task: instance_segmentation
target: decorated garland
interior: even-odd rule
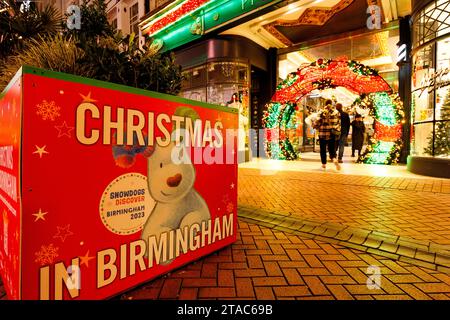
[[[366,149],[357,161],[364,163],[389,164],[398,163],[402,146],[402,125],[404,121],[403,105],[398,95],[393,93],[389,86],[376,70],[352,60],[335,60],[320,59],[300,68],[294,73],[289,74],[287,78],[277,86],[277,91],[273,97],[273,101],[266,105],[262,120],[263,126],[266,130],[266,154],[273,159],[294,160],[298,158],[298,154],[285,131],[297,128],[296,117],[291,117],[297,109],[296,102],[305,95],[316,89],[321,90],[341,86],[361,95],[353,104],[369,110],[369,114],[375,119],[375,133]]]
[[[359,63],[356,61],[352,60],[347,62],[348,66],[351,71],[360,75],[367,76],[378,76],[378,71],[374,69]]]
[[[283,103],[294,102],[315,89],[319,89],[340,87],[344,87],[358,94],[377,92],[391,92],[392,90],[385,80],[380,76],[376,70],[352,60],[335,60],[319,59],[316,61],[302,66],[294,73],[289,74],[286,80],[281,83],[272,99],[274,101]]]

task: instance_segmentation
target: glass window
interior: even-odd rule
[[[111,25],[114,30],[117,30],[117,25],[118,27],[117,20],[118,19],[114,19],[113,21],[112,19]]]
[[[191,77],[190,78],[191,73],[189,71],[185,71],[183,72],[182,73],[183,77],[181,85],[182,90],[186,90],[190,88],[191,87],[190,83]]]
[[[435,120],[450,120],[450,52],[450,37],[443,40],[437,42],[437,66],[438,74],[436,78],[436,101]]]
[[[184,71],[185,78],[182,83],[182,90],[180,95],[185,98],[235,108],[239,110],[239,125],[241,129],[247,130],[249,126],[249,105],[249,64],[233,61],[215,61],[193,68]],[[242,150],[248,147],[249,141],[247,135],[239,135],[239,149]]]
[[[416,124],[414,128],[413,138],[411,146],[411,154],[418,156],[432,156],[433,152],[433,122]]]
[[[238,89],[236,84],[210,84],[212,85],[208,85],[208,102],[215,104],[222,105],[224,106],[232,102],[233,98],[233,94],[237,93]]]
[[[434,150],[434,156],[441,157],[450,157],[450,121],[439,121],[435,123],[435,127]]]
[[[416,48],[429,42],[431,43],[415,52],[413,60],[412,95],[413,131],[412,138],[412,149],[411,154],[421,156],[450,157],[450,37],[443,37],[450,32],[450,0],[439,0],[433,2],[415,16],[413,32],[413,44]],[[439,37],[444,38],[437,41],[433,41]]]
[[[413,46],[417,47],[425,43],[450,32],[450,2],[447,0],[439,0],[430,4],[423,10],[416,15],[413,28],[414,32],[413,42]]]
[[[180,95],[185,98],[189,99],[203,102],[207,102],[206,95],[206,88],[195,88],[197,89],[186,90],[181,92]]]
[[[413,59],[412,92],[413,90],[412,98],[414,111],[413,118],[413,122],[417,122],[432,121],[434,113],[434,84],[433,79],[435,72],[433,61],[434,53],[433,45],[429,45],[419,50],[415,55]]]
[[[206,86],[207,82],[206,66],[201,66],[191,70],[190,76],[191,84],[190,82],[191,87]]]
[[[174,0],[156,0],[156,8],[159,8],[163,6],[172,1]]]
[[[231,62],[213,62],[208,64],[208,76],[209,82],[235,82],[236,75],[235,72],[236,72],[235,67],[235,63]]]
[[[414,123],[421,122],[433,121],[434,104],[433,99],[433,91],[430,95],[427,90],[423,91],[417,91],[412,94],[413,103],[414,107],[414,116],[413,121]]]

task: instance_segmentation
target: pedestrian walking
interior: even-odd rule
[[[336,144],[336,152],[338,152],[338,161],[339,163],[343,163],[343,156],[346,143],[347,145],[347,140],[350,128],[350,119],[349,114],[343,111],[343,107],[342,104],[338,103],[336,105],[336,109],[340,114],[340,122],[341,124],[340,135],[339,139]]]
[[[331,100],[327,99],[325,105],[325,107],[319,111],[318,118],[313,127],[318,130],[319,134],[320,155],[321,159],[322,166],[322,170],[326,170],[327,158],[327,147],[330,157],[331,161],[335,164],[337,170],[341,169],[336,156],[336,149],[335,147],[337,138],[340,136],[340,114],[333,105]]]
[[[367,134],[367,144],[371,145],[371,141],[370,141],[374,133],[373,124],[370,124],[367,128],[366,132]]]
[[[358,153],[358,159],[360,156],[361,152],[364,141],[365,127],[364,123],[363,123],[361,115],[357,114],[356,114],[354,119],[351,124],[352,128],[352,157],[355,157],[355,152],[357,149]]]

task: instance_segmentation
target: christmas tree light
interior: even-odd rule
[[[435,123],[434,138],[434,147],[433,144],[433,131],[427,139],[428,141],[428,146],[423,150],[427,154],[437,156],[446,156],[450,155],[450,121],[438,121]],[[442,106],[441,105],[440,114],[442,120],[450,120],[450,90],[448,90]]]

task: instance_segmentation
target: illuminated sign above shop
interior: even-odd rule
[[[205,34],[225,25],[234,20],[281,1],[282,0],[183,0],[173,2],[169,6],[143,21],[140,25],[144,35],[151,37],[162,51],[170,50],[200,38]]]

